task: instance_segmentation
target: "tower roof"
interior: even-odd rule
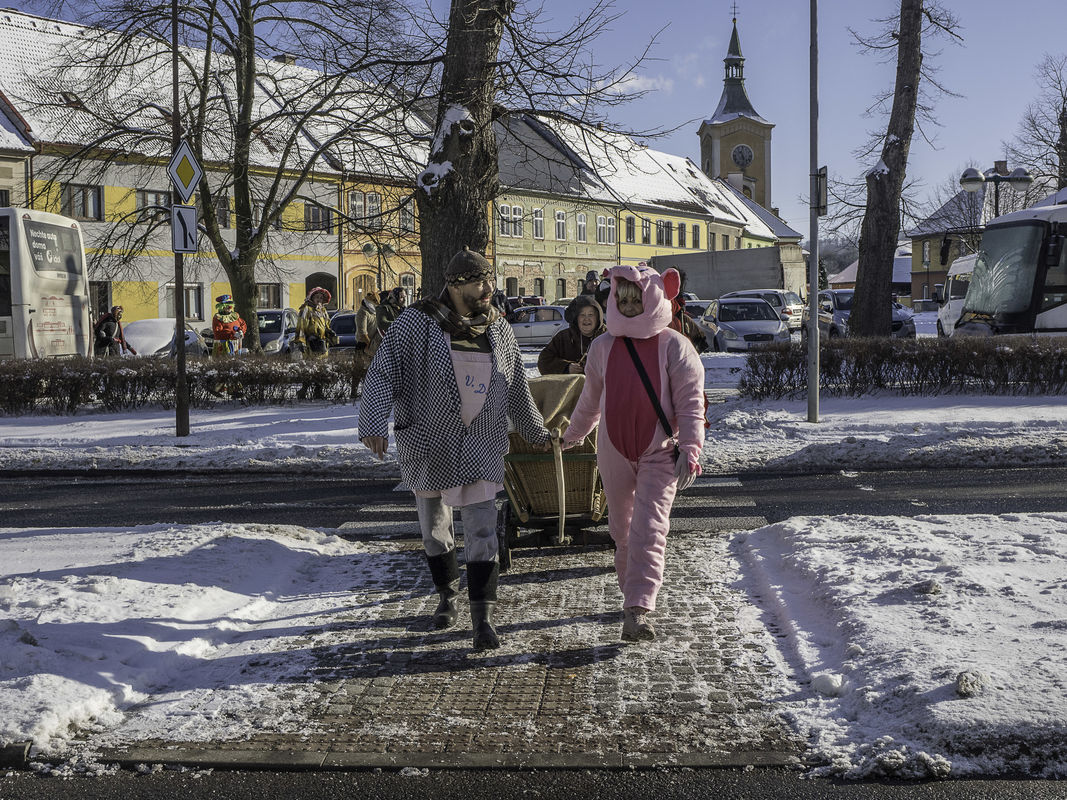
[[[727,55],[724,61],[726,72],[723,91],[718,106],[710,119],[704,121],[708,124],[722,123],[740,117],[744,117],[767,124],[771,124],[757,113],[747,95],[744,85],[743,68],[745,60],[741,53],[737,22],[735,17]]]

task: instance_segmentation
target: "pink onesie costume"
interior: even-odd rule
[[[611,289],[606,310],[607,333],[594,340],[588,353],[585,384],[563,441],[581,441],[604,417],[597,443],[597,461],[607,495],[609,530],[616,545],[615,565],[626,608],[636,606],[653,611],[662,582],[670,511],[676,491],[673,442],[664,431],[622,338],[631,337],[669,422],[677,433],[680,456],[696,471],[704,439],[703,366],[689,339],[668,327],[672,319],[671,299],[679,292],[680,278],[673,268],[661,275],[649,267],[617,266],[610,269]],[[615,301],[617,277],[637,283],[642,289],[643,314],[630,319],[621,314]]]

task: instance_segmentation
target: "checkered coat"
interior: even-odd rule
[[[438,491],[483,480],[504,483],[504,456],[508,451],[509,417],[517,433],[533,445],[547,442],[549,434],[530,393],[519,349],[509,324],[501,317],[488,330],[494,366],[483,409],[468,428],[462,422],[460,393],[457,386],[448,338],[435,321],[414,307],[404,310],[388,328],[364,381],[358,421],[359,437],[387,436],[390,410],[394,411],[394,433],[401,475],[412,490]]]

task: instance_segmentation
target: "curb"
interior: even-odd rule
[[[617,770],[669,768],[713,768],[780,767],[800,764],[798,754],[784,751],[763,751],[660,754],[544,753],[353,753],[291,750],[251,751],[164,747],[103,750],[96,755],[99,761],[128,768],[143,764],[161,763],[198,769],[294,771],[343,771],[421,769],[448,770],[573,770],[584,769]]]

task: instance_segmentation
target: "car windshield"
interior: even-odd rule
[[[350,314],[337,314],[331,322],[331,328],[337,335],[347,334],[355,333],[355,316]]]
[[[990,315],[1021,312],[1029,307],[1033,291],[1039,252],[1043,236],[1043,225],[1026,222],[1027,224],[988,228],[982,236],[981,248],[976,259],[964,306],[964,311]]]
[[[259,331],[262,335],[264,333],[271,334],[280,333],[282,325],[282,314],[258,314],[258,321]]]
[[[748,303],[724,303],[720,305],[719,316],[720,321],[725,322],[754,321],[777,320],[778,318],[773,309],[766,303],[761,301]]]
[[[802,305],[802,300],[796,293],[792,292],[787,292],[785,296],[786,304],[791,306]]]
[[[835,307],[839,310],[846,311],[850,311],[852,306],[854,293],[851,291],[833,293]]]

